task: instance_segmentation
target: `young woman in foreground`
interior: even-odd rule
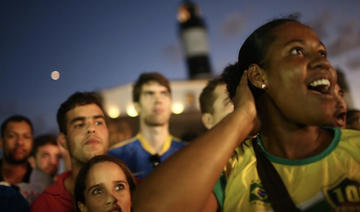
[[[326,57],[326,49],[312,29],[294,20],[278,19],[263,25],[250,35],[241,48],[238,56],[239,70],[223,74],[227,82],[230,97],[234,100],[235,110],[214,128],[165,162],[147,178],[143,182],[135,193],[134,211],[214,211],[219,208],[224,211],[258,211],[273,210],[272,205],[259,177],[256,166],[256,159],[253,146],[258,145],[265,156],[275,168],[297,208],[304,210],[326,211],[336,207],[356,207],[360,201],[360,132],[319,127],[333,124],[335,106],[334,89],[337,81],[335,71]],[[210,194],[223,168],[230,158],[234,168],[226,177],[226,184],[223,190],[215,189],[217,200]],[[241,143],[254,128],[257,116],[260,120],[261,125],[257,139],[253,145],[249,139],[240,147]],[[235,148],[237,154],[232,156]]]
[[[130,212],[132,205],[132,194],[136,186],[134,177],[128,167],[120,160],[111,156],[106,155],[94,156],[91,160],[90,160],[81,168],[76,180],[74,195],[75,197],[75,207],[77,212],[107,212],[111,211],[114,212],[118,211],[123,212]]]

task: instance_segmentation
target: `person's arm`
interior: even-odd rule
[[[234,150],[246,137],[255,125],[256,111],[253,97],[247,84],[247,75],[246,71],[237,90],[238,95],[235,102],[236,107],[233,113],[230,114],[215,127],[176,153],[154,170],[137,188],[134,194],[133,207],[135,211],[199,211],[209,203],[209,197],[220,174]]]

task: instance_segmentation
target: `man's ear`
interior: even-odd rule
[[[35,169],[35,164],[36,166],[35,161],[35,160],[34,156],[30,156],[29,158],[28,156],[28,161],[33,169]]]
[[[204,125],[208,130],[212,128],[213,127],[213,123],[214,121],[213,116],[209,113],[205,113],[201,115],[201,120]]]
[[[66,138],[65,134],[61,132],[60,132],[57,139],[57,142],[60,147],[61,148],[65,148],[63,149],[69,150],[67,145]]]
[[[256,64],[253,64],[249,66],[248,71],[248,78],[252,85],[260,89],[264,89],[268,86],[267,84],[267,80],[265,72],[260,66]]]

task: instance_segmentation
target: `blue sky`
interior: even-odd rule
[[[142,1],[138,0],[65,0],[61,1],[47,0],[2,0],[0,4],[0,99],[0,119],[1,123],[7,116],[16,113],[27,115],[33,120],[37,134],[56,130],[55,114],[60,104],[75,91],[101,90],[132,82],[144,71],[159,71],[172,80],[186,80],[187,76],[179,39],[176,16],[178,7],[181,1],[169,0]],[[293,1],[239,0],[197,0],[198,4],[208,27],[211,63],[215,74],[219,74],[227,64],[235,62],[239,48],[246,37],[256,28],[265,22],[273,18],[295,13],[300,15],[300,20],[314,27],[328,48],[331,62],[336,66],[344,70],[349,81],[356,107],[360,107],[360,96],[354,92],[360,89],[357,80],[360,76],[360,2],[355,0],[346,0],[342,1],[332,0]],[[50,73],[55,70],[60,71],[61,77],[56,82],[50,78]]]

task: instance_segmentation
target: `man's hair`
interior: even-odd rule
[[[135,83],[133,87],[133,92],[132,94],[133,102],[139,102],[141,92],[142,88],[143,85],[152,81],[156,82],[163,86],[167,88],[168,92],[171,93],[170,83],[169,83],[168,79],[161,74],[156,72],[150,72],[148,73],[142,73],[139,77]]]
[[[67,123],[66,117],[66,113],[70,110],[71,110],[77,106],[89,105],[90,104],[95,104],[103,111],[104,111],[100,100],[96,94],[97,93],[91,92],[77,92],[72,95],[63,103],[61,105],[57,112],[57,121],[59,128],[60,132],[66,134],[66,121]]]
[[[199,100],[201,113],[208,113],[212,114],[214,112],[213,105],[216,99],[215,94],[214,96],[214,91],[218,85],[225,84],[226,86],[226,83],[223,77],[221,76],[219,76],[209,81],[208,82],[206,86],[203,89],[200,95]],[[235,70],[236,72],[237,66],[238,68],[237,63],[233,63],[235,64],[231,64],[225,67],[224,72],[226,71]]]
[[[34,139],[34,143],[31,155],[35,157],[38,150],[41,146],[48,145],[48,144],[57,146],[57,137],[55,135],[51,134],[44,134],[39,136]]]
[[[33,127],[32,123],[29,118],[26,117],[22,115],[14,115],[9,117],[4,121],[3,122],[1,126],[1,137],[4,138],[4,134],[7,126],[9,122],[23,122],[23,121],[27,123],[30,126],[32,135],[33,133]]]
[[[208,113],[212,114],[214,112],[213,105],[216,99],[214,92],[217,86],[220,85],[225,84],[224,78],[218,77],[208,81],[208,82],[206,86],[203,89],[200,95],[199,100],[201,113]]]
[[[99,163],[106,162],[110,162],[114,163],[119,166],[119,167],[124,173],[126,177],[127,182],[129,185],[129,190],[132,195],[135,190],[136,186],[136,182],[134,177],[132,173],[125,163],[120,160],[120,159],[107,155],[98,155],[100,156],[95,156],[82,166],[76,179],[75,188],[74,190],[75,206],[76,211],[80,211],[78,204],[78,202],[85,204],[85,195],[86,183],[87,177],[91,168],[95,165]],[[106,172],[102,174],[106,175]]]

